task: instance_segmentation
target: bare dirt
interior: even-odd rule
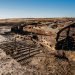
[[[48,49],[44,46],[39,45],[38,43],[34,42],[31,40],[24,40],[21,36],[18,41],[15,42],[16,39],[12,40],[10,39],[12,39],[17,35],[12,36],[0,35],[0,75],[75,75],[75,55],[72,54],[75,54],[74,50],[73,52],[68,51],[64,51],[66,55],[66,57],[62,58],[61,56],[57,56],[56,53],[57,52],[52,51],[54,48],[54,46]],[[37,23],[39,22],[44,25],[47,24],[51,25],[50,22],[51,24],[52,22],[52,26],[50,26],[50,30],[52,32],[56,34],[57,30],[59,30],[63,28],[63,26],[70,23],[70,21],[74,21],[75,19],[73,19],[67,18],[69,19],[63,18],[65,19],[61,18],[57,18],[59,19],[10,19],[0,20],[1,26],[2,24],[9,26],[11,24],[12,27],[12,24],[10,23],[14,23],[13,25],[15,25],[15,23],[23,22],[27,23],[27,25],[30,24],[35,23],[33,22]],[[57,39],[55,38],[53,38],[51,41],[53,42],[51,43],[56,43],[52,41],[53,39]],[[56,25],[58,21],[58,23],[60,24]],[[31,56],[29,52],[31,51]],[[51,35],[54,37],[56,36]],[[47,26],[48,30],[49,30],[49,29]],[[70,59],[70,60],[68,59],[69,57]],[[19,35],[22,36],[24,35]],[[14,54],[13,52],[14,50]],[[27,58],[26,56],[27,54]],[[72,59],[74,60],[71,60]]]

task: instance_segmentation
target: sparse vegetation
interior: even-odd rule
[[[63,28],[69,25],[71,24],[69,23],[74,23],[75,18],[71,18],[71,20],[70,22],[70,18],[54,18],[36,19],[32,18],[34,19],[12,19],[0,20],[0,53],[0,75],[75,75],[75,53],[73,49],[73,51],[67,50],[69,51],[62,51],[66,49],[63,49],[67,47],[70,49],[72,47],[69,47],[63,43],[64,45],[60,45],[63,44],[59,42],[57,42],[63,38],[59,38],[59,34],[61,31],[59,30],[63,30]],[[59,46],[60,51],[57,49],[58,47]],[[62,37],[63,33],[60,37]],[[7,31],[6,29],[7,27]],[[58,32],[58,36],[57,34]],[[61,42],[63,42],[62,40]],[[74,34],[73,35],[74,37]]]

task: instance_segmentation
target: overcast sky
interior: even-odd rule
[[[0,0],[0,18],[43,18],[58,17],[75,17],[75,0]]]

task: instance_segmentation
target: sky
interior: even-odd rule
[[[60,17],[75,17],[75,0],[0,0],[0,18],[45,18]]]

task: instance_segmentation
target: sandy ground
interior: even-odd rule
[[[6,38],[1,35],[0,36],[0,43],[7,40]]]
[[[8,55],[6,55],[4,51],[0,49],[0,75],[23,75],[24,72],[20,64],[13,59]]]
[[[39,65],[41,58],[43,61],[43,57],[39,58],[37,58],[39,55],[36,57],[31,59],[33,60],[29,63],[31,64],[25,65],[23,66],[14,59],[9,55],[5,55],[7,54],[1,49],[0,50],[0,75],[35,75],[33,74],[37,75],[35,74],[39,75],[39,72],[38,74],[37,70],[41,65],[40,63]],[[7,38],[0,35],[0,43],[5,42],[3,41],[7,41]],[[36,68],[33,67],[36,66]],[[34,73],[34,71],[35,71],[35,72]]]
[[[0,50],[0,75],[75,75],[75,62],[65,61],[67,60],[59,59],[57,58],[52,55],[49,54],[49,52],[45,54],[41,53],[32,58],[31,57],[31,62],[30,63],[26,65],[22,65],[19,63],[9,55],[5,55],[7,54],[1,49]],[[0,42],[6,41],[6,38],[2,36],[0,36]]]
[[[10,55],[6,55],[6,53],[2,49],[0,49],[0,75],[34,75],[35,74],[36,75],[36,74],[39,75],[39,72],[40,74],[42,73],[41,71],[44,69],[44,64],[42,64],[45,61],[46,58],[41,56],[41,57],[38,57],[39,56],[39,53],[38,56],[32,58],[32,61],[28,65],[24,65],[24,66],[20,65],[20,63],[18,63],[17,61],[10,57]],[[42,62],[40,63],[40,62]],[[41,69],[42,69],[42,70]],[[44,71],[43,72],[44,72]]]
[[[6,54],[1,48],[0,50],[0,75],[23,75],[24,72],[20,64],[13,59],[8,55],[6,55]],[[0,43],[7,40],[6,38],[0,35]]]

